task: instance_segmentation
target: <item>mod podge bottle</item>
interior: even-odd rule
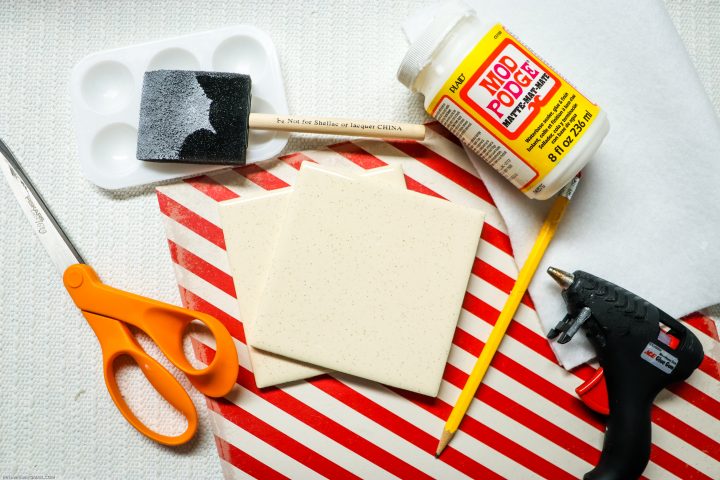
[[[599,146],[609,130],[609,123],[603,110],[584,96],[499,23],[481,20],[471,8],[461,2],[453,2],[435,14],[433,20],[410,46],[398,71],[398,79],[412,91],[423,93],[425,109],[481,158],[504,176],[529,197],[542,200],[553,196],[585,166]]]

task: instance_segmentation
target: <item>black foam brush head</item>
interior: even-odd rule
[[[248,75],[232,73],[176,70],[147,71],[144,76],[139,122],[137,156],[139,160],[157,162],[244,165],[248,143],[248,124],[251,102],[251,79]]]

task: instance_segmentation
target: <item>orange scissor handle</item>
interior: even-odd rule
[[[215,318],[202,312],[192,311],[113,288],[102,283],[93,269],[86,264],[75,264],[67,268],[63,276],[65,286],[76,305],[81,309],[95,331],[103,351],[106,382],[116,403],[128,420],[137,427],[124,409],[128,407],[115,399],[117,387],[113,375],[108,376],[108,372],[113,372],[112,363],[118,355],[127,354],[133,357],[151,382],[172,405],[179,392],[175,384],[179,385],[172,375],[146,354],[124,324],[130,324],[142,330],[153,340],[169,361],[186,374],[191,383],[201,392],[212,397],[219,397],[229,393],[236,381],[239,367],[235,345],[227,329]],[[196,319],[203,322],[215,338],[216,352],[211,364],[203,369],[195,369],[186,358],[183,348],[183,337],[187,326]],[[117,324],[119,328],[108,327],[103,324]],[[170,399],[164,392],[176,397]],[[173,384],[168,383],[168,378],[172,378]],[[178,408],[184,413],[189,410]],[[160,369],[166,373],[156,373]],[[149,364],[154,367],[146,369]]]
[[[103,359],[103,370],[105,382],[111,397],[118,409],[130,424],[141,433],[162,444],[173,446],[182,444],[190,440],[194,435],[197,429],[198,418],[194,404],[188,394],[176,378],[159,363],[145,352],[125,325],[119,321],[103,316],[84,311],[83,314],[93,329],[101,344]],[[185,417],[188,423],[186,430],[178,436],[171,436],[158,433],[145,425],[142,421],[137,418],[125,401],[117,383],[114,365],[114,360],[126,354],[132,358],[155,389],[174,407]]]

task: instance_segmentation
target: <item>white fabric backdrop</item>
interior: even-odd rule
[[[240,23],[252,23],[270,33],[280,54],[291,112],[420,122],[425,118],[419,101],[393,78],[406,47],[399,23],[423,1],[373,2],[332,1],[262,2],[215,0],[200,3],[181,0],[163,2],[121,1],[95,2],[91,0],[34,2],[19,0],[0,6],[0,135],[13,149],[80,250],[108,284],[173,303],[180,303],[152,186],[113,193],[97,189],[79,174],[67,87],[70,69],[79,59],[91,52]],[[145,439],[126,424],[109,399],[101,376],[99,348],[94,336],[70,300],[50,262],[33,236],[7,188],[0,186],[0,217],[3,223],[0,253],[0,382],[0,475],[53,475],[58,478],[219,478],[220,468],[201,395],[193,393],[203,423],[194,443],[171,450]],[[720,112],[720,10],[715,0],[666,2],[716,108]],[[177,418],[160,404],[149,387],[134,382],[136,375],[125,376],[142,416],[167,430],[177,424]],[[330,141],[295,137],[287,150],[303,149]]]

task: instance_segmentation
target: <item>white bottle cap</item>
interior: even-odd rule
[[[475,11],[463,1],[454,1],[450,2],[441,2],[435,5],[434,11],[426,14],[426,26],[412,43],[402,61],[397,73],[398,80],[415,93],[414,81],[420,73],[431,61],[433,55],[449,32],[456,26],[459,21],[468,16],[474,15]]]

